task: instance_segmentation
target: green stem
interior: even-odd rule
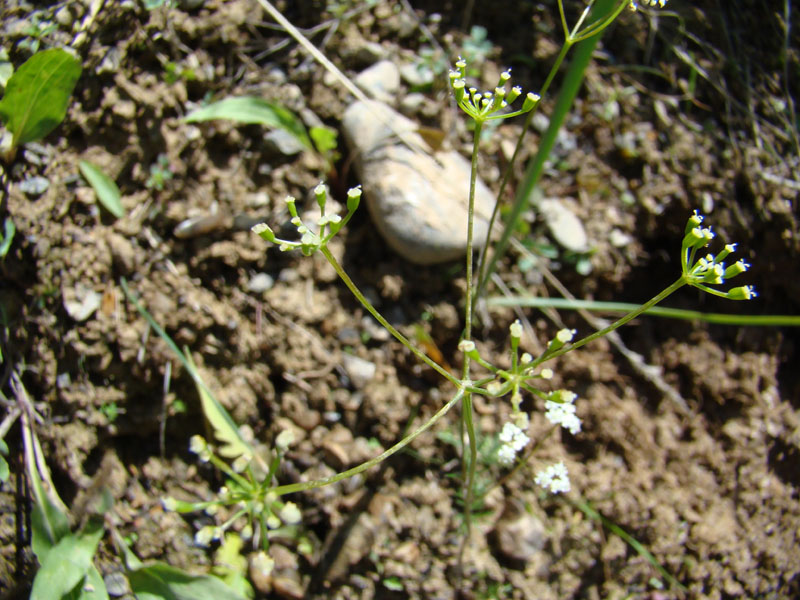
[[[351,292],[356,298],[380,324],[405,346],[418,358],[452,383],[460,388],[462,383],[459,380],[443,367],[434,361],[417,348],[401,333],[386,320],[368,300],[346,273],[325,244],[319,249],[335,270],[339,276]]]
[[[546,132],[541,137],[536,156],[529,162],[524,180],[517,189],[516,196],[510,212],[505,220],[506,226],[499,241],[494,245],[492,257],[485,266],[482,264],[477,287],[476,298],[481,295],[497,262],[504,256],[515,226],[525,208],[529,206],[532,193],[537,184],[564,120],[582,82],[585,69],[592,57],[592,53],[599,39],[599,33],[603,30],[599,30],[589,39],[585,39],[577,44],[576,52],[567,71]],[[543,97],[568,51],[578,40],[568,37],[539,95]],[[601,19],[613,11],[615,0],[599,0],[592,6],[591,15],[597,15]],[[501,198],[511,171],[511,166],[523,141],[520,137],[511,162],[502,181],[498,200]],[[527,131],[533,116],[533,110],[525,120],[522,136]]]
[[[527,114],[510,161],[505,170],[496,199],[493,211],[490,219],[486,237],[479,262],[478,277],[478,283],[474,297],[475,299],[479,297],[486,283],[487,255],[491,238],[491,233],[496,222],[505,189],[513,171],[513,166],[522,147],[525,136],[541,103],[541,99],[534,108]],[[566,40],[539,93],[540,98],[544,97],[569,50],[573,44]]]
[[[295,483],[275,487],[270,491],[279,496],[329,485],[350,477],[362,472],[383,461],[404,448],[420,435],[426,431],[452,408],[464,395],[464,390],[459,389],[452,399],[436,412],[431,419],[422,425],[411,434],[393,446],[374,458],[353,468],[330,477],[308,482]]]
[[[550,360],[587,344],[596,339],[604,336],[632,320],[660,302],[670,295],[678,289],[687,284],[686,278],[682,275],[680,278],[657,295],[636,309],[605,328],[594,333],[572,344],[567,344],[551,354],[546,354],[532,362],[532,366],[537,366],[545,361]]]

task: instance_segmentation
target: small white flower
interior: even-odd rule
[[[197,531],[194,537],[195,543],[199,546],[208,546],[211,541],[217,537],[217,527],[208,525],[203,527]]]
[[[549,466],[537,474],[534,481],[537,485],[549,490],[553,493],[564,493],[569,492],[571,488],[567,470],[563,462],[560,462]]]
[[[512,464],[516,456],[516,453],[512,447],[504,444],[499,447],[497,456],[498,460],[501,464],[508,465]]]
[[[555,393],[560,396],[562,402],[547,400],[545,404],[546,411],[545,416],[551,423],[561,426],[568,430],[574,435],[581,431],[581,422],[579,418],[576,414],[576,408],[573,403],[576,397],[575,394],[566,390],[562,390]]]
[[[458,345],[458,349],[465,354],[470,353],[475,350],[475,343],[470,340],[461,340]]]
[[[503,464],[509,465],[514,461],[516,454],[524,448],[529,442],[529,438],[520,427],[513,423],[507,422],[499,435],[499,440],[502,444],[498,450],[498,460]]]
[[[521,324],[519,320],[515,320],[509,327],[511,337],[517,339],[521,338],[523,333],[523,329]]]
[[[280,518],[286,523],[291,525],[300,523],[302,519],[302,515],[297,505],[292,502],[287,502],[280,511]]]
[[[570,342],[573,338],[576,333],[576,329],[565,329],[558,330],[556,337],[560,342],[565,343]]]
[[[275,444],[278,449],[285,452],[295,441],[295,435],[293,431],[289,429],[285,429],[279,433],[275,440]]]
[[[267,527],[270,529],[276,529],[280,527],[282,523],[280,519],[274,514],[270,514],[266,520]]]
[[[543,368],[540,374],[543,379],[548,380],[552,379],[554,375],[554,373],[552,369],[548,368]]]
[[[508,422],[504,426],[499,436],[499,440],[504,444],[512,447],[515,452],[518,452],[524,448],[528,443],[530,441],[528,437],[518,426],[513,423]]]

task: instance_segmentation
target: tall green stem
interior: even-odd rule
[[[666,298],[678,289],[688,283],[686,277],[682,275],[681,277],[657,295],[636,309],[605,328],[594,333],[572,344],[565,345],[551,354],[546,354],[532,363],[535,366],[562,355],[570,351],[583,346],[600,337],[604,336],[632,320],[660,302]]]
[[[461,382],[447,370],[427,356],[413,344],[401,333],[386,320],[368,300],[343,269],[326,245],[322,245],[319,249],[335,270],[338,275],[356,298],[384,328],[388,331],[414,354],[418,358],[452,383],[458,387],[461,387]]]
[[[464,390],[460,389],[432,418],[422,425],[411,434],[393,446],[374,458],[348,470],[330,477],[312,481],[289,484],[275,487],[270,491],[279,496],[329,485],[358,474],[378,464],[404,448],[420,435],[426,431],[452,408],[463,396]]]

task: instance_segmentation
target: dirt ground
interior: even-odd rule
[[[206,432],[195,387],[175,357],[121,293],[121,277],[178,344],[189,347],[206,380],[233,417],[266,444],[287,427],[299,434],[279,477],[283,483],[321,477],[358,464],[398,441],[407,427],[431,416],[450,396],[451,388],[375,325],[321,257],[277,252],[246,227],[254,222],[286,223],[285,195],[305,199],[323,177],[339,200],[355,181],[343,141],[333,170],[311,153],[286,156],[265,140],[265,128],[218,122],[190,125],[181,120],[191,106],[232,95],[259,95],[336,128],[350,97],[250,0],[178,2],[149,10],[132,1],[105,1],[80,52],[84,67],[64,124],[7,165],[1,217],[12,217],[18,235],[0,267],[4,396],[11,401],[10,374],[18,371],[43,420],[38,429],[58,491],[79,522],[92,494],[105,484],[115,499],[109,518],[141,559],[159,559],[197,573],[210,569],[214,553],[194,545],[193,534],[211,517],[165,512],[160,502],[165,497],[208,499],[223,481],[188,452],[190,436]],[[733,327],[643,317],[621,331],[621,342],[661,374],[648,380],[610,341],[599,341],[556,361],[553,386],[575,390],[583,429],[576,437],[551,431],[538,403],[526,399],[536,454],[509,478],[496,464],[484,466],[481,481],[501,481],[488,492],[466,554],[461,584],[456,569],[462,532],[456,410],[386,464],[352,480],[291,497],[301,508],[314,551],[302,556],[290,539],[272,544],[279,573],[267,598],[453,598],[460,586],[464,598],[800,598],[800,375],[797,330],[772,327]],[[792,124],[799,72],[796,16],[786,40],[783,2],[672,0],[661,13],[624,13],[603,39],[541,185],[545,197],[563,198],[585,225],[593,250],[588,274],[553,243],[541,218],[529,213],[523,237],[574,296],[599,300],[643,302],[678,277],[683,226],[694,208],[754,266],[737,285],[755,284],[759,298],[740,304],[682,289],[667,305],[704,311],[749,314],[798,314],[798,131]],[[523,89],[539,89],[560,48],[557,2],[475,3],[464,29],[464,3],[447,1],[348,3],[301,0],[276,5],[350,77],[369,65],[368,42],[400,65],[426,54],[434,71],[469,47],[471,24],[485,26],[490,46],[477,54],[486,89],[508,66]],[[397,327],[415,340],[421,328],[450,363],[458,361],[463,264],[415,267],[388,250],[363,209],[332,245],[349,273]],[[26,544],[26,499],[19,426],[8,431],[11,477],[0,489],[0,597],[26,597],[36,562]],[[2,44],[17,67],[25,58],[23,26],[35,8],[57,25],[42,40],[43,47],[68,43],[88,4],[7,2],[0,9]],[[424,94],[413,119],[446,130],[448,143],[468,155],[472,138],[445,94],[446,70],[416,92]],[[116,221],[99,206],[77,169],[80,158],[96,163],[119,184],[128,215]],[[507,121],[485,144],[479,172],[495,190],[521,122]],[[498,273],[507,286],[539,297],[559,295],[520,254],[510,254]],[[482,352],[503,365],[513,310],[493,308],[475,335]],[[526,349],[539,350],[561,326],[593,331],[576,313],[523,311],[536,335]],[[572,493],[554,498],[532,484],[536,469],[562,459],[571,471]],[[506,402],[477,401],[477,424],[483,436],[495,435],[511,409]],[[219,211],[214,230],[186,238],[174,234],[182,220]],[[642,544],[687,591],[683,593],[612,529],[616,525]],[[342,366],[348,353],[375,365],[375,376],[363,382]],[[122,569],[108,535],[98,561],[105,577]],[[22,181],[45,176],[50,186],[39,196],[20,191]],[[151,170],[160,157],[171,175],[155,186]],[[536,149],[540,131],[531,131],[523,161]],[[252,286],[258,273],[272,278],[267,290]],[[88,315],[77,314],[94,297],[100,301]],[[582,3],[566,2],[572,19]]]

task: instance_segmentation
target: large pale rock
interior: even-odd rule
[[[372,219],[387,242],[396,252],[411,262],[424,265],[446,262],[464,256],[467,239],[467,213],[470,173],[470,162],[455,151],[438,152],[433,155],[408,148],[387,124],[391,123],[420,148],[426,147],[422,139],[416,132],[416,124],[384,104],[372,101],[367,104],[355,101],[345,112],[343,123],[344,135],[356,154],[356,167]],[[476,187],[474,233],[476,246],[482,244],[485,238],[495,197],[479,179]]]

